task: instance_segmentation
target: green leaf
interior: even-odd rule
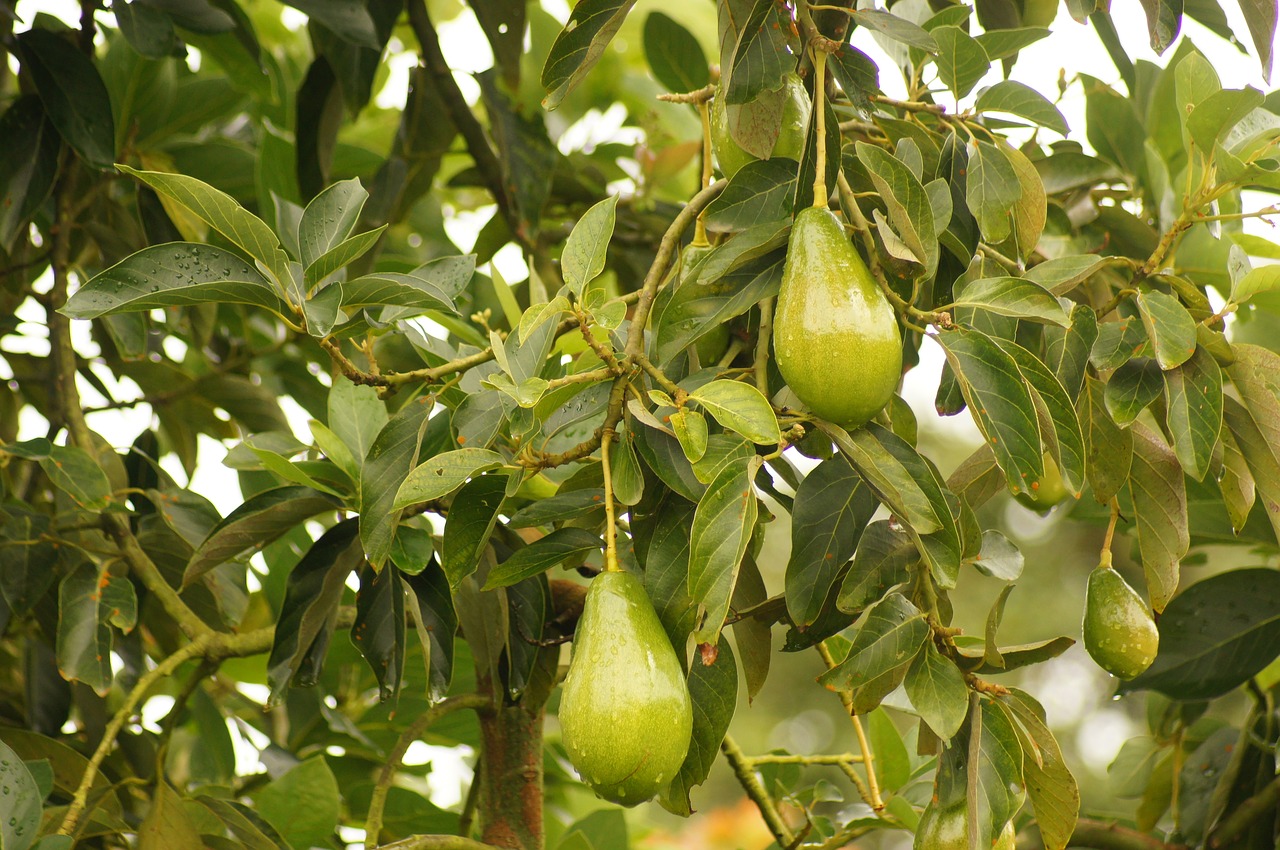
[[[356,0],[288,0],[288,5],[303,12],[314,21],[322,24],[329,30],[344,40],[356,45],[373,48],[381,48],[381,42],[378,37],[373,19],[365,4]]]
[[[1009,80],[1004,80],[983,91],[978,97],[975,104],[975,112],[994,112],[1015,115],[1052,130],[1064,136],[1068,134],[1068,125],[1058,108],[1040,93],[1024,84]]]
[[[196,826],[185,808],[183,798],[162,779],[158,783],[148,814],[138,829],[138,850],[202,850],[204,843]]]
[[[895,791],[901,788],[911,781],[913,762],[900,733],[887,711],[878,708],[867,716],[867,733],[875,759],[875,769],[882,788]]]
[[[737,432],[753,442],[763,445],[776,445],[781,439],[775,415],[767,399],[754,385],[738,381],[713,380],[690,393],[690,398],[699,403],[724,427]]]
[[[1023,752],[1015,726],[1004,711],[990,701],[980,700],[957,736],[940,756],[934,798],[945,805],[968,799],[969,806],[977,813],[977,846],[991,846],[1000,829],[1017,811],[1024,799]]]
[[[726,638],[722,635],[719,639],[713,663],[706,665],[703,653],[696,653],[689,672],[688,685],[693,707],[693,730],[688,754],[679,771],[660,798],[662,806],[673,813],[686,817],[694,813],[689,794],[692,788],[702,784],[708,776],[732,719],[736,705],[738,677],[734,655]]]
[[[405,645],[405,588],[396,569],[384,569],[377,571],[366,563],[358,568],[359,589],[356,595],[356,615],[350,631],[351,641],[374,673],[379,689],[379,697],[382,702],[394,698],[399,692],[404,673]]]
[[[1067,327],[1070,323],[1069,317],[1055,296],[1038,284],[1028,279],[1008,276],[975,280],[965,285],[952,307],[974,307],[987,310],[999,315],[1044,321]]]
[[[1223,415],[1222,374],[1217,362],[1202,348],[1197,348],[1196,353],[1179,367],[1163,373],[1167,405],[1167,423],[1172,436],[1175,453],[1185,472],[1197,481],[1203,480],[1208,470],[1222,425]]]
[[[138,170],[124,165],[117,165],[119,170],[138,179],[156,191],[180,204],[261,263],[274,278],[281,294],[293,290],[294,284],[287,257],[281,247],[278,239],[265,222],[245,209],[229,195],[201,181],[187,175]]]
[[[744,461],[725,464],[699,500],[691,531],[688,585],[690,598],[707,609],[706,617],[694,638],[701,644],[716,642],[727,615],[737,575],[757,518],[757,498],[752,481],[762,461],[754,455]]]
[[[1024,277],[1039,284],[1055,295],[1062,295],[1069,292],[1093,274],[1101,265],[1103,261],[1095,255],[1069,255],[1048,260],[1027,270]]]
[[[1124,486],[1128,478],[1133,454],[1133,437],[1130,430],[1118,427],[1111,417],[1104,399],[1106,386],[1091,376],[1085,376],[1084,397],[1081,401],[1079,411],[1085,442],[1086,474],[1096,499],[1104,503],[1110,501]]]
[[[672,413],[669,418],[672,429],[686,458],[692,463],[698,463],[706,453],[708,442],[708,430],[705,417],[697,410],[681,409]]]
[[[847,656],[835,666],[819,677],[818,682],[833,691],[852,693],[855,697],[855,707],[870,711],[893,687],[884,690],[887,678],[906,674],[908,666],[928,639],[929,627],[922,613],[900,593],[892,593],[872,608],[853,637]]]
[[[1180,561],[1189,548],[1187,504],[1183,473],[1172,449],[1157,435],[1138,422],[1129,428],[1133,435],[1133,458],[1129,482],[1143,564],[1151,605],[1157,612],[1162,611],[1177,590]]]
[[[1150,668],[1121,687],[1124,692],[1147,689],[1160,691],[1180,700],[1207,700],[1227,694],[1263,669],[1280,654],[1280,574],[1273,569],[1234,569],[1191,585],[1171,601],[1158,622],[1161,641],[1158,656]]]
[[[1280,287],[1280,264],[1271,264],[1251,269],[1238,280],[1233,281],[1229,300],[1237,305],[1245,303],[1255,296],[1272,291]]]
[[[304,283],[309,288],[320,282],[334,272],[346,266],[366,253],[378,242],[387,226],[383,225],[373,230],[360,233],[346,239],[315,259],[304,269]]]
[[[676,21],[659,11],[655,11],[646,16],[643,33],[643,40],[645,55],[655,78],[672,93],[680,93],[696,91],[711,82],[707,59],[696,37]]]
[[[323,755],[316,755],[295,766],[263,787],[255,796],[258,811],[294,847],[322,846],[329,843],[336,829],[340,814],[340,794],[338,784]]]
[[[363,463],[378,435],[389,419],[385,405],[374,387],[355,384],[349,381],[343,380],[334,382],[329,392],[327,402],[327,414],[329,427],[348,449],[358,469]]]
[[[581,299],[588,284],[601,274],[605,266],[607,249],[614,230],[618,195],[612,195],[588,209],[574,226],[566,242],[561,259],[562,272],[565,284],[577,298]]]
[[[175,306],[188,306],[209,303],[236,303],[264,307],[279,314],[290,312],[269,282],[247,263],[234,254],[216,247],[189,243],[169,243],[143,249],[93,277],[73,294],[61,311],[70,318],[89,319],[111,314]]]
[[[778,101],[788,96],[782,88],[785,73],[794,68],[794,58],[789,54],[787,34],[782,28],[785,18],[774,5],[766,0],[754,0],[740,28],[731,58],[723,56],[721,91],[728,106],[762,105],[771,93],[778,93]],[[729,115],[732,135],[749,150],[753,148],[733,130],[733,113]],[[745,115],[747,110],[734,110]]]
[[[634,506],[640,502],[644,494],[644,478],[635,447],[635,439],[630,426],[623,424],[618,428],[616,448],[611,455],[611,474],[614,498],[623,505]]]
[[[746,230],[757,225],[786,220],[791,217],[793,196],[796,189],[797,178],[796,163],[780,156],[765,160],[756,160],[747,163],[732,177],[722,193],[707,207],[705,223],[710,230],[721,232],[734,232]]]
[[[527,528],[549,525],[555,522],[578,518],[603,509],[603,490],[600,486],[561,492],[547,498],[534,501],[512,514],[506,524],[510,528]]]
[[[100,570],[92,563],[86,560],[81,562],[63,578],[59,588],[58,608],[57,657],[59,672],[67,681],[79,681],[93,689],[100,696],[105,696],[111,689],[113,678],[110,658],[113,642],[112,632],[108,622],[108,614],[100,598],[99,586],[102,576]]]
[[[1275,447],[1280,444],[1280,357],[1268,350],[1254,345],[1236,344],[1237,362],[1228,368],[1228,373],[1241,398],[1243,406],[1230,397],[1224,399],[1224,418],[1256,483],[1257,493],[1276,534],[1280,538],[1280,458]]]
[[[1040,359],[1015,343],[994,337],[1001,349],[1012,357],[1030,390],[1038,411],[1047,416],[1051,429],[1042,430],[1042,438],[1058,466],[1068,490],[1078,496],[1085,484],[1086,458],[1084,436],[1072,401],[1066,390]]]
[[[636,554],[644,569],[645,588],[682,664],[687,667],[685,649],[689,636],[696,624],[698,610],[688,593],[688,574],[691,530],[695,505],[682,500],[671,500],[658,515],[647,538],[638,532],[646,527],[642,521],[637,527]]]
[[[393,508],[403,508],[416,503],[438,499],[454,491],[471,477],[503,465],[504,461],[501,455],[491,450],[474,448],[463,448],[440,454],[413,469],[398,490],[393,504]]]
[[[910,535],[887,520],[879,520],[869,524],[861,535],[852,564],[842,583],[836,602],[838,610],[850,613],[857,613],[883,598],[889,588],[907,582],[911,576],[911,568],[919,562],[920,556]]]
[[[1163,374],[1155,360],[1144,357],[1137,357],[1123,363],[1112,375],[1106,384],[1105,399],[1107,410],[1118,426],[1127,427],[1153,402],[1162,395],[1163,387]]]
[[[607,46],[622,25],[635,0],[582,0],[574,8],[569,20],[553,44],[541,74],[541,83],[548,94],[543,100],[543,106],[548,110],[554,110],[597,62]]]
[[[46,114],[64,140],[90,165],[99,169],[109,169],[115,160],[115,130],[108,91],[94,63],[69,40],[47,29],[35,27],[17,35],[17,53],[22,67],[43,103]]]
[[[1248,87],[1241,90],[1221,90],[1212,94],[1195,105],[1190,114],[1186,116],[1186,129],[1192,141],[1205,154],[1212,152],[1216,143],[1222,141],[1239,122],[1263,104],[1263,94],[1255,89]]]
[[[415,574],[404,574],[404,581],[411,592],[406,596],[406,607],[416,626],[415,630],[424,649],[424,660],[427,664],[428,696],[433,701],[443,699],[447,692],[452,678],[454,657],[454,641],[458,623],[446,577],[438,565],[432,562]]]
[[[336,623],[336,616],[347,578],[365,559],[359,543],[359,519],[351,518],[334,525],[315,541],[290,572],[267,664],[268,683],[271,689],[270,702],[276,704],[292,681],[304,687],[317,681]]]
[[[861,9],[853,12],[851,17],[859,25],[875,31],[903,44],[923,50],[929,53],[937,52],[940,47],[930,33],[905,18],[877,9]]]
[[[957,26],[946,25],[934,28],[930,32],[937,46],[936,62],[940,79],[958,99],[966,97],[990,69],[990,61],[982,45]]]
[[[1019,736],[1024,753],[1023,770],[1027,791],[1047,850],[1065,850],[1074,831],[1080,806],[1080,794],[1076,781],[1066,766],[1060,747],[1045,721],[1043,709],[1032,696],[1012,687],[1009,695],[996,704],[1007,711]]]
[[[301,261],[308,268],[349,237],[359,219],[368,195],[358,179],[352,178],[331,185],[314,197],[305,209],[299,223],[298,235]]]
[[[587,553],[601,550],[601,541],[599,535],[582,528],[566,527],[555,531],[514,553],[506,560],[492,569],[484,586],[485,590],[507,587],[527,578],[541,574],[547,570],[572,558],[580,561]]]
[[[1276,5],[1266,0],[1239,0],[1239,7],[1244,17],[1260,59],[1263,77],[1269,82],[1272,67],[1273,53],[1277,23]]]
[[[0,741],[0,786],[8,790],[0,797],[0,845],[7,850],[27,850],[39,836],[43,797],[35,780],[23,759],[5,744]]]
[[[856,148],[858,159],[866,169],[876,189],[887,207],[889,220],[897,234],[924,266],[926,277],[933,274],[939,259],[938,238],[933,226],[933,213],[927,192],[921,182],[906,164],[878,146],[858,141]]]
[[[788,612],[793,623],[802,627],[810,625],[818,616],[839,572],[854,554],[864,529],[878,505],[870,489],[843,456],[834,456],[818,465],[801,482],[796,492],[791,525],[791,552],[785,575],[785,594]]]
[[[977,331],[959,329],[938,335],[938,339],[959,379],[967,403],[976,423],[991,446],[997,461],[1004,472],[1010,492],[1015,494],[1032,488],[1039,483],[1044,471],[1037,414],[1030,393],[1014,360],[989,337]]]
[[[341,307],[349,312],[368,307],[387,306],[413,308],[420,310],[438,310],[454,314],[455,308],[451,297],[431,281],[418,275],[387,272],[378,272],[346,281],[336,281],[328,285],[321,293],[337,290]]]
[[[0,186],[0,245],[11,245],[14,236],[24,228],[52,191],[58,167],[59,136],[36,95],[27,95],[16,99],[0,117]]]
[[[1136,299],[1144,326],[1155,350],[1155,357],[1162,370],[1172,369],[1189,359],[1196,349],[1196,322],[1176,298],[1156,290],[1147,290],[1139,293]]]
[[[990,529],[982,531],[982,546],[980,554],[973,562],[974,566],[985,575],[1005,581],[1014,581],[1022,574],[1024,563],[1023,555],[1015,544],[1010,541],[999,530]]]
[[[433,405],[431,396],[422,396],[405,403],[379,432],[365,457],[359,485],[360,532],[366,556],[375,569],[380,568],[389,556],[395,531],[399,521],[399,508],[406,506],[398,501],[398,490],[403,490],[406,479],[411,478],[428,430],[432,428],[430,415]],[[448,431],[447,417],[435,417],[436,427]]]
[[[476,476],[463,485],[451,502],[443,536],[441,562],[451,587],[476,570],[482,551],[488,543],[503,503],[509,476],[501,473]]]
[[[1008,157],[997,147],[989,142],[980,141],[968,146],[969,162],[966,186],[966,202],[978,224],[983,236],[988,242],[997,243],[1008,237],[1011,231],[1013,206],[1022,198],[1023,190],[1019,177]]]
[[[964,721],[968,708],[968,689],[962,673],[951,660],[942,655],[931,640],[925,640],[923,650],[917,654],[908,671],[904,683],[907,695],[921,718],[941,740],[949,740],[958,732]]]
[[[212,569],[253,547],[264,546],[283,535],[307,519],[333,510],[340,505],[337,499],[301,486],[283,486],[257,493],[234,510],[213,529],[192,555],[183,575],[183,586],[189,586]]]
[[[100,510],[106,507],[111,498],[111,484],[101,466],[89,453],[77,447],[53,445],[49,449],[49,455],[39,461],[40,466],[53,484],[68,495],[78,505],[87,510]]]

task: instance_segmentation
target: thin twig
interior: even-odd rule
[[[726,734],[721,745],[721,749],[743,790],[757,807],[770,832],[781,847],[789,847],[794,840],[794,836],[783,820],[777,806],[732,736]]]
[[[769,356],[769,349],[772,332],[774,305],[774,298],[770,297],[762,300],[759,304],[760,314],[760,324],[758,330],[754,358],[754,378],[757,389],[768,398],[769,394],[768,375],[767,367]]]

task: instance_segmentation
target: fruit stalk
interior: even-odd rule
[[[614,573],[620,569],[617,556],[616,525],[616,513],[609,456],[609,447],[616,434],[613,428],[609,428],[602,433],[601,442],[601,457],[604,487],[604,498],[606,511],[605,548],[605,570]]]
[[[827,56],[826,51],[814,47],[813,58],[815,74],[814,107],[816,111],[816,156],[815,175],[813,187],[813,206],[823,208],[827,206],[829,194],[825,179],[826,163],[825,112],[825,67]]]
[[[881,796],[874,765],[874,754],[859,718],[853,713],[851,696],[845,692],[840,692],[839,696],[845,708],[849,712],[854,730],[859,743],[860,751],[867,777],[867,787],[864,801],[877,812],[883,811],[885,805]],[[824,640],[815,645],[828,670],[837,665]]]
[[[700,185],[700,190],[704,190],[711,185],[713,176],[712,161],[712,147],[710,117],[710,108],[708,102],[704,100],[697,105],[700,116],[702,131],[702,169]],[[695,221],[695,233],[691,244],[696,247],[710,247],[705,224],[706,208],[704,207]]]

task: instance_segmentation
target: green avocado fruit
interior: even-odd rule
[[[885,407],[899,384],[902,368],[902,342],[896,314],[832,212],[824,208],[810,207],[797,214],[790,236],[774,323],[773,338],[778,368],[793,393],[813,414],[849,429],[860,427]]]
[[[930,802],[923,813],[916,830],[913,850],[969,850],[967,805],[964,799],[950,805],[942,807]],[[992,845],[992,850],[1015,850],[1015,832],[1012,821],[1008,821]]]
[[[692,738],[692,704],[683,669],[640,581],[630,573],[613,571],[599,574],[591,581],[575,635],[572,659],[561,697],[559,717],[568,757],[584,781],[605,799],[629,807],[652,798],[670,783],[683,764]]]
[[[1044,465],[1044,473],[1035,489],[1023,491],[1015,495],[1015,499],[1027,508],[1042,514],[1046,514],[1072,495],[1065,485],[1060,470],[1052,455],[1046,452],[1043,457]]]
[[[1095,662],[1106,671],[1124,680],[1132,679],[1150,666],[1157,655],[1159,639],[1158,631],[1146,603],[1115,569],[1100,566],[1091,573],[1088,581],[1083,626],[1083,636],[1086,649]]]
[[[781,129],[771,155],[800,161],[803,154],[811,108],[808,94],[800,77],[794,73],[788,73],[783,80],[786,99],[783,111]],[[747,163],[756,161],[756,157],[741,147],[733,138],[729,130],[727,107],[722,86],[717,88],[711,111],[711,124],[712,142],[716,160],[723,175],[730,179]]]

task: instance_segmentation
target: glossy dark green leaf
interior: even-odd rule
[[[115,128],[107,89],[92,60],[74,46],[72,41],[48,29],[31,28],[17,36],[18,55],[24,72],[28,74],[44,106],[46,114],[66,142],[90,165],[99,169],[109,169],[115,161]]]
[[[289,5],[307,14],[309,18],[323,24],[330,30],[344,39],[354,44],[370,47],[380,47],[373,21],[365,3],[360,0],[289,0]]]
[[[513,513],[506,524],[510,528],[529,528],[577,518],[603,509],[603,490],[600,486],[562,492],[548,498],[535,500]]]
[[[15,100],[0,118],[0,245],[10,245],[14,237],[30,220],[52,191],[57,170],[59,144],[57,132],[47,117],[38,97],[29,95]]]
[[[815,620],[839,572],[854,554],[864,529],[878,505],[870,489],[843,456],[836,456],[821,463],[802,480],[796,494],[791,523],[791,554],[786,568],[785,591],[788,612],[793,623],[799,626],[807,626]]]
[[[667,487],[689,501],[696,502],[705,490],[705,485],[699,481],[677,438],[662,431],[646,427],[635,429],[635,446],[645,463]]]
[[[1140,320],[1135,317],[1126,317],[1114,322],[1106,322],[1099,325],[1097,338],[1090,353],[1090,361],[1095,368],[1102,371],[1108,371],[1116,369],[1144,349],[1147,342],[1146,333]]]
[[[795,58],[789,54],[787,34],[780,24],[783,19],[776,6],[764,0],[754,0],[739,31],[737,41],[731,56],[723,56],[721,89],[728,105],[733,106],[759,102],[762,93],[778,91],[782,86],[785,73],[794,69]],[[752,151],[752,146],[739,139],[745,148]]]
[[[689,596],[688,581],[691,530],[695,506],[687,501],[669,499],[656,516],[645,550],[637,549],[637,554],[643,565],[645,587],[662,624],[683,664],[687,667],[685,650],[689,635],[695,627],[698,614],[697,606]]]
[[[566,241],[561,261],[565,284],[577,298],[581,299],[587,286],[604,270],[608,245],[614,230],[618,195],[612,195],[588,209],[578,220]]]
[[[1228,693],[1272,662],[1280,652],[1280,573],[1269,569],[1245,569],[1226,572],[1191,585],[1171,601],[1159,620],[1160,650],[1153,665],[1121,688],[1126,691],[1153,689],[1183,700],[1209,699]]]
[[[611,474],[614,498],[623,505],[634,506],[640,502],[644,494],[644,476],[635,447],[635,439],[630,426],[623,423],[618,429],[617,440],[611,451]]]
[[[1046,361],[1070,398],[1079,398],[1088,364],[1089,355],[1098,334],[1096,315],[1089,305],[1075,305],[1070,313],[1071,325],[1067,330],[1046,329]]]
[[[861,535],[852,564],[841,585],[836,605],[841,611],[856,613],[881,599],[890,588],[909,581],[912,568],[919,560],[920,556],[910,535],[887,520],[879,520],[869,524]]]
[[[931,640],[926,640],[907,673],[904,684],[908,698],[920,716],[940,739],[949,740],[957,733],[964,721],[968,708],[968,689],[962,673],[951,660],[942,655]]]
[[[379,697],[384,701],[398,694],[403,678],[406,647],[404,589],[396,570],[387,568],[376,571],[366,563],[358,569],[359,589],[356,595],[356,617],[351,629],[351,640],[372,670],[379,686]]]
[[[696,37],[680,24],[660,11],[655,11],[646,16],[643,33],[643,41],[646,58],[655,78],[672,93],[692,92],[710,83],[710,76],[707,59]]]
[[[482,551],[488,542],[502,506],[509,476],[496,472],[495,474],[475,476],[461,488],[451,502],[443,535],[441,563],[451,586],[455,586],[461,579],[475,571]]]
[[[707,207],[706,226],[712,230],[723,232],[737,232],[762,224],[788,219],[792,212],[792,200],[797,187],[796,163],[780,156],[768,159],[749,162],[736,172],[722,193]]]
[[[1164,384],[1161,369],[1153,358],[1137,357],[1125,362],[1114,372],[1106,384],[1104,398],[1108,412],[1118,426],[1127,427],[1153,402],[1162,395]]]
[[[340,505],[335,498],[301,486],[285,486],[270,489],[254,495],[233,511],[214,528],[196,550],[186,568],[183,578],[184,585],[190,585],[210,570],[254,547],[264,546],[278,538],[305,520],[320,514],[334,510]]]
[[[1136,298],[1143,324],[1154,347],[1155,358],[1162,370],[1169,370],[1181,364],[1191,357],[1196,347],[1196,324],[1192,317],[1176,298],[1156,290],[1149,290],[1140,293]]]
[[[102,574],[97,566],[86,560],[81,562],[63,578],[59,588],[57,644],[58,669],[67,681],[79,681],[93,689],[99,696],[104,696],[110,691],[113,679],[110,656],[113,645],[112,632],[108,622],[108,613],[101,600],[99,590]]]
[[[353,518],[338,523],[317,539],[290,572],[267,666],[272,703],[278,702],[289,683],[308,687],[316,682],[334,630],[339,605],[347,578],[364,560],[359,541],[359,519]]]
[[[40,466],[53,484],[69,496],[77,505],[88,510],[100,510],[108,504],[111,496],[111,484],[101,466],[88,452],[74,446],[52,445],[47,457],[39,461]]]
[[[212,227],[255,259],[259,260],[274,277],[279,293],[292,289],[293,281],[288,260],[277,237],[262,220],[245,209],[231,196],[201,181],[187,175],[138,170],[119,164],[118,170],[141,181],[163,196],[170,198]]]
[[[699,501],[691,530],[688,585],[690,596],[694,602],[705,607],[708,614],[694,636],[699,643],[712,643],[717,640],[726,617],[738,572],[756,521],[758,509],[756,493],[752,482],[761,462],[755,455],[746,460],[724,464]]]
[[[0,741],[0,786],[7,790],[0,797],[0,845],[9,850],[27,850],[39,836],[38,829],[41,821],[42,801],[46,795],[41,793],[35,779],[22,758],[6,745]]]
[[[541,75],[541,83],[548,94],[543,100],[544,108],[554,110],[595,64],[623,23],[635,0],[585,0],[575,7],[570,18],[552,46]]]
[[[1010,114],[1020,117],[1064,135],[1068,132],[1067,124],[1058,108],[1040,93],[1024,84],[1009,80],[1004,80],[983,91],[978,97],[975,104],[975,111]]]
[[[878,66],[867,55],[850,44],[840,44],[840,50],[828,57],[828,70],[856,107],[865,111],[870,111],[870,96],[880,94]]]
[[[505,462],[499,453],[486,449],[462,448],[440,454],[415,467],[404,480],[394,498],[394,507],[401,508],[417,503],[437,499],[447,495],[460,487],[468,478],[501,466]]]
[[[1096,499],[1103,503],[1109,502],[1125,485],[1128,478],[1133,452],[1133,437],[1130,430],[1119,428],[1112,418],[1105,402],[1106,385],[1091,376],[1086,376],[1083,395],[1078,408],[1085,440],[1086,474]]]
[[[1050,850],[1062,850],[1067,846],[1074,831],[1080,806],[1080,792],[1076,781],[1067,767],[1060,746],[1045,721],[1044,710],[1033,697],[1015,688],[1010,688],[1010,694],[997,702],[998,706],[1006,711],[1019,737],[1024,754],[1023,771],[1027,792],[1046,846]]]
[[[877,191],[888,208],[888,218],[896,233],[926,269],[926,277],[936,269],[939,258],[938,238],[934,228],[932,207],[923,185],[906,164],[879,147],[860,142],[856,146],[858,159],[866,169]]]
[[[976,809],[977,840],[978,846],[989,846],[1007,821],[1016,813],[1024,798],[1024,754],[1015,725],[1001,708],[986,700],[976,703],[958,734],[940,756],[934,799],[945,805],[967,800],[972,809]]]
[[[1178,367],[1164,373],[1168,425],[1176,455],[1185,472],[1196,480],[1203,480],[1209,467],[1222,425],[1223,415],[1222,372],[1216,361],[1203,348],[1198,348],[1194,356]]]
[[[602,549],[602,541],[598,535],[586,529],[567,527],[555,531],[519,550],[492,569],[484,586],[486,590],[510,586],[521,580],[538,575],[555,566],[573,559],[579,563],[586,554]]]
[[[943,334],[938,338],[961,382],[961,387],[976,423],[990,444],[997,460],[1004,471],[1010,491],[1015,494],[1039,485],[1044,469],[1036,410],[1029,390],[1014,360],[989,337],[976,331],[957,330]]]
[[[298,229],[300,259],[305,267],[309,267],[349,237],[359,219],[368,196],[359,180],[353,178],[333,184],[314,197],[303,212]]]
[[[859,25],[875,31],[903,44],[933,53],[940,48],[930,33],[903,17],[877,9],[859,9],[853,13],[852,18]]]
[[[1086,462],[1084,437],[1075,408],[1067,391],[1042,361],[1016,343],[996,338],[997,343],[1003,351],[1011,356],[1031,392],[1038,409],[1047,414],[1052,427],[1052,433],[1042,433],[1043,440],[1056,463],[1069,491],[1078,496],[1085,483]]]
[[[1172,450],[1161,437],[1136,422],[1129,430],[1133,433],[1133,458],[1129,481],[1143,563],[1151,605],[1157,612],[1162,611],[1177,590],[1180,561],[1189,549],[1187,502],[1182,470]]]
[[[294,847],[324,846],[337,829],[341,808],[340,791],[338,782],[323,755],[318,755],[301,762],[267,784],[258,791],[254,799],[259,814],[275,827]]]
[[[1028,279],[1015,277],[1000,277],[975,280],[965,285],[953,305],[987,310],[999,315],[1043,321],[1067,327],[1071,321],[1055,297],[1040,285]]]
[[[423,647],[428,682],[427,693],[432,700],[442,699],[447,693],[453,675],[454,657],[454,641],[458,623],[446,576],[436,562],[432,561],[420,572],[402,576],[410,592],[406,598],[406,607],[416,626],[415,631]]]
[[[714,763],[734,713],[737,697],[738,675],[734,655],[724,635],[719,638],[713,663],[707,665],[702,653],[695,653],[689,673],[688,684],[693,707],[693,730],[689,751],[678,773],[659,799],[663,807],[686,818],[693,813],[690,790],[705,781]]]
[[[870,710],[875,707],[866,703],[878,703],[888,691],[881,684],[888,675],[906,674],[908,666],[928,639],[929,628],[922,613],[900,593],[892,593],[873,607],[854,636],[847,655],[837,665],[821,675],[817,681],[831,690],[853,694],[856,702],[860,690],[868,696],[862,708]],[[875,689],[875,693],[868,693],[867,688]]]
[[[386,424],[389,418],[384,402],[378,398],[375,388],[344,381],[335,381],[329,393],[327,403],[328,425],[331,430],[347,447],[358,469],[363,463],[378,434]]]
[[[11,508],[9,518],[4,522],[0,539],[0,593],[11,612],[20,616],[26,614],[44,594],[56,577],[55,569],[58,559],[58,547],[51,541],[42,537],[49,532],[51,522],[46,515]]]
[[[990,69],[990,60],[981,45],[963,30],[956,26],[947,25],[934,28],[930,33],[937,45],[936,63],[940,78],[957,99],[966,97]]]

